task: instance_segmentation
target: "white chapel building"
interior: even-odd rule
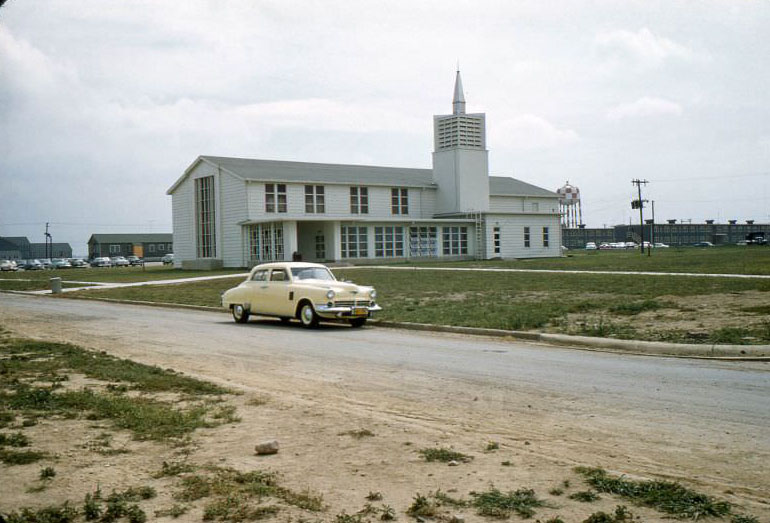
[[[392,260],[524,258],[560,256],[562,246],[558,194],[509,177],[489,176],[484,114],[467,113],[459,70],[456,75],[452,114],[434,116],[434,147],[432,169],[425,169],[313,163],[206,156],[199,156],[166,192],[172,197],[173,237],[176,267],[190,268],[249,267],[262,262],[297,259],[320,262],[373,263]]]

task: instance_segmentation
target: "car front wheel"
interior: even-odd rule
[[[315,328],[318,324],[318,317],[314,310],[313,306],[309,303],[304,303],[300,309],[299,318],[303,327],[308,328]]]
[[[233,305],[232,310],[233,319],[238,323],[246,323],[248,320],[250,314],[248,310],[247,310],[241,305]]]

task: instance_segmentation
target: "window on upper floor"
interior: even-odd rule
[[[286,184],[281,184],[267,183],[265,186],[265,213],[287,213],[287,203]]]
[[[350,187],[350,212],[353,214],[368,214],[368,187]]]
[[[318,185],[305,185],[305,213],[325,213],[325,195],[324,186]]]
[[[392,188],[391,192],[392,214],[397,215],[399,214],[404,215],[410,214],[409,213],[408,188]]]
[[[532,202],[531,207],[532,211],[537,212],[539,212],[539,202]]]

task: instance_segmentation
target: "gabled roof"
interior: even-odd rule
[[[89,244],[93,241],[97,243],[170,243],[173,241],[173,237],[172,233],[140,233],[136,234],[92,234],[88,242]]]
[[[204,162],[221,169],[242,180],[273,182],[317,183],[322,184],[349,184],[373,186],[388,186],[438,188],[433,182],[433,169],[425,169],[339,164],[329,164],[208,156],[199,156],[166,193],[171,195],[177,187],[199,163]],[[490,195],[558,197],[555,193],[513,178],[496,176],[489,177]]]
[[[490,196],[524,196],[547,197],[559,197],[556,193],[516,179],[508,177],[490,176]]]
[[[207,156],[200,156],[184,173],[166,193],[171,194],[190,172],[201,162],[205,162],[213,166],[218,167],[243,180],[286,182],[301,182],[327,184],[344,184],[419,187],[434,187],[431,169],[423,169],[358,165],[334,164],[268,160]]]
[[[2,237],[2,239],[16,245],[21,248],[31,245],[27,237]]]
[[[13,251],[21,251],[20,247],[16,244],[10,241],[5,238],[0,238],[0,251],[6,252]]]

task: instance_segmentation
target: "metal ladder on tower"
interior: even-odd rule
[[[483,214],[480,212],[473,213],[475,229],[476,248],[475,259],[482,260],[486,258],[485,241],[485,223]]]

